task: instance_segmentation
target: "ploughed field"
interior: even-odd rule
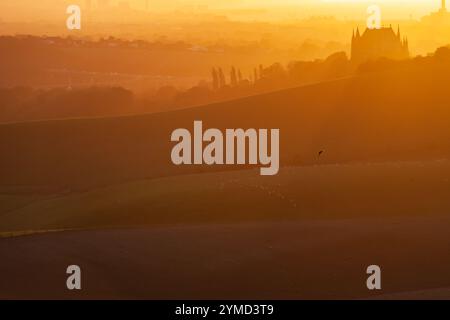
[[[0,239],[1,266],[0,298],[227,298],[231,299],[246,298],[299,298],[449,298],[450,238],[449,194],[450,161],[432,161],[428,162],[401,162],[377,164],[331,165],[283,168],[278,175],[271,178],[260,176],[258,170],[210,173],[138,181],[80,192],[26,191],[4,190],[0,220],[1,229],[6,238]],[[65,268],[72,263],[82,267],[83,291],[76,293],[67,291]],[[369,292],[366,288],[366,267],[375,263],[382,267],[382,292]],[[29,231],[30,235],[13,237],[19,231]],[[59,232],[32,233],[40,230],[67,230]]]

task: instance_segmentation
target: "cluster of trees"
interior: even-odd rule
[[[360,65],[357,70],[357,74],[362,74],[369,73],[386,71],[391,70],[407,70],[416,67],[427,69],[439,67],[440,69],[449,68],[450,66],[450,47],[446,46],[447,47],[441,47],[436,50],[434,54],[431,54],[427,56],[417,56],[413,58],[405,60],[393,60],[384,58],[374,61],[370,61]]]
[[[229,74],[229,82],[227,82],[226,77],[221,67],[215,68],[212,69],[212,89],[215,91],[227,87],[233,87],[254,85],[257,81],[264,77],[266,71],[261,64],[258,68],[254,68],[253,73],[248,76],[249,77],[244,77],[240,69],[232,66]]]
[[[294,61],[284,66],[278,62],[266,67],[259,65],[245,77],[241,69],[233,66],[227,76],[221,67],[212,68],[212,78],[186,90],[181,90],[172,85],[163,86],[146,96],[138,96],[132,92],[118,87],[93,87],[69,89],[65,87],[47,90],[40,90],[22,87],[10,89],[0,89],[0,122],[36,120],[40,119],[95,116],[118,115],[169,110],[213,103],[305,84],[316,83],[339,78],[374,72],[381,72],[391,70],[412,70],[417,67],[426,70],[450,70],[450,47],[438,48],[434,55],[399,61],[384,59],[368,62],[358,66],[353,64],[343,51],[336,53],[323,60],[307,61]]]
[[[344,52],[340,52],[329,56],[326,60],[306,61],[294,61],[285,66],[279,63],[275,63],[266,67],[260,64],[250,72],[247,70],[245,74],[240,68],[233,66],[227,71],[221,67],[214,67],[211,71],[211,77],[210,81],[204,81],[195,86],[185,90],[181,91],[173,86],[163,86],[152,95],[146,97],[148,104],[159,110],[164,110],[187,107],[240,98],[245,96],[254,95],[299,85],[324,81],[341,77],[347,76],[354,73],[355,68],[351,63]]]
[[[340,52],[330,55],[326,60],[304,61],[293,61],[286,66],[279,63],[275,63],[267,67],[265,67],[261,64],[253,69],[253,71],[249,76],[244,78],[240,69],[232,65],[228,79],[221,67],[212,69],[211,89],[215,92],[234,88],[251,87],[258,92],[277,89],[293,85],[300,85],[305,83],[318,82],[351,74],[355,71],[355,66],[352,65],[345,52]]]
[[[227,82],[223,71],[221,67],[217,68],[219,69],[213,68],[212,73],[212,89],[216,91],[227,86]],[[248,84],[249,80],[243,78],[241,70],[234,67],[232,67],[230,73],[230,80],[229,84],[231,87],[235,87],[239,85],[242,85],[244,81],[247,85]]]

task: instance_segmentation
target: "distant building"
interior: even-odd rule
[[[447,10],[446,5],[446,0],[441,0],[441,6],[440,10],[422,18],[420,22],[427,24],[435,24],[433,25],[440,24],[450,24],[450,12]]]
[[[386,58],[398,60],[409,58],[409,46],[407,38],[402,38],[400,32],[400,27],[396,34],[392,28],[393,27],[384,27],[377,29],[366,29],[362,35],[360,33],[358,28],[353,34],[351,45],[351,60],[355,63],[361,63],[370,60],[375,60],[381,58]]]

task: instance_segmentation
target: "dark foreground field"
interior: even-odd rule
[[[159,227],[136,229],[84,231],[48,234],[0,240],[1,264],[0,298],[103,298],[172,299],[240,299],[379,298],[431,298],[450,299],[450,257],[448,250],[450,243],[450,218],[423,217],[406,219],[358,219],[335,221],[312,221],[276,223],[259,223],[235,225],[209,225],[185,227]],[[76,293],[65,290],[65,268],[72,263],[82,267],[82,291]],[[377,264],[382,267],[382,291],[373,294],[365,288],[367,265]]]
[[[0,298],[73,298],[206,299],[225,298],[230,299],[387,298],[429,298],[450,299],[450,197],[450,164],[447,160],[426,162],[340,165],[283,168],[278,176],[269,179],[259,176],[257,170],[201,174],[140,181],[82,192],[58,194],[25,191],[15,194],[10,190],[4,191],[0,217],[1,235],[7,238],[0,239]],[[76,264],[82,268],[82,292],[68,292],[65,286],[67,265]],[[369,292],[366,288],[366,268],[374,263],[382,267],[382,292]],[[46,229],[80,229],[84,230],[45,233]],[[44,233],[15,237],[24,231]]]

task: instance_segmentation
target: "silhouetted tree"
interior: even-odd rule
[[[213,85],[213,89],[216,90],[220,89],[219,88],[219,77],[218,73],[214,67],[212,70]]]
[[[435,51],[434,58],[438,59],[439,60],[443,61],[448,60],[446,61],[450,60],[450,48],[446,47],[440,47]]]
[[[219,80],[219,88],[224,88],[222,87],[226,86],[226,82],[224,74],[222,68],[219,68],[218,74]]]
[[[232,87],[236,87],[238,83],[236,71],[235,67],[232,67],[230,75],[230,84]]]
[[[264,75],[263,79],[265,84],[270,84],[271,87],[275,88],[280,86],[283,85],[286,80],[287,76],[287,73],[284,67],[279,63],[275,63],[265,69],[264,70]]]

